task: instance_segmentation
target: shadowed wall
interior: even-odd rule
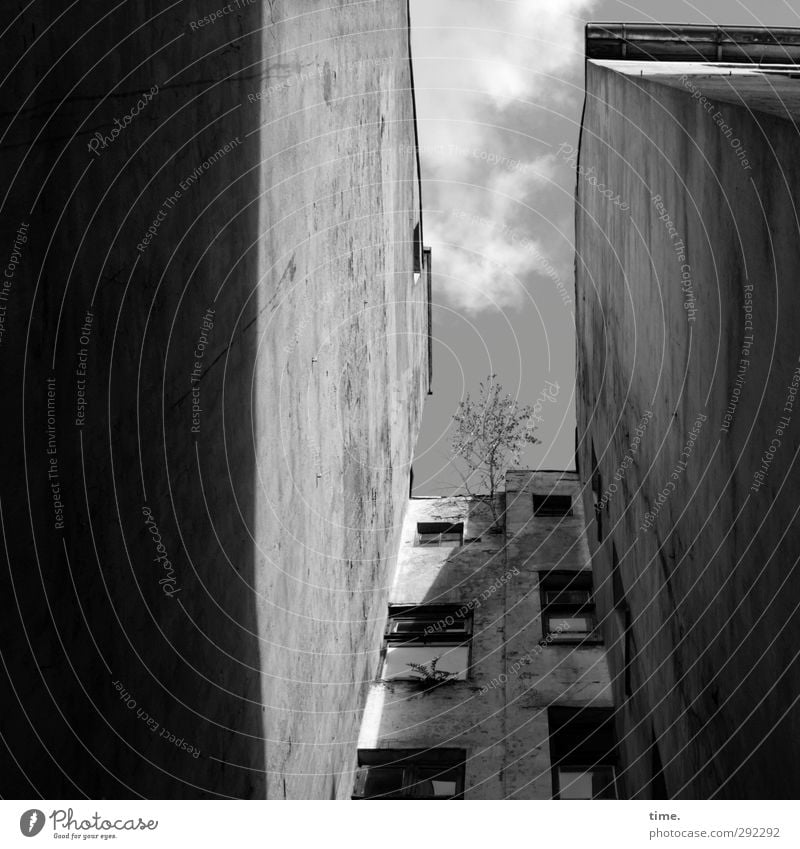
[[[800,585],[796,520],[800,418],[795,401],[800,376],[797,337],[800,248],[795,200],[800,184],[796,152],[797,132],[792,120],[757,111],[774,90],[769,75],[713,76],[689,69],[668,75],[655,64],[628,75],[589,61],[580,160],[587,177],[578,179],[577,211],[578,451],[588,513],[598,501],[602,531],[590,526],[598,599],[604,611],[629,796],[652,797],[663,780],[666,795],[684,798],[795,798],[800,791],[796,776],[798,673],[796,642]],[[632,613],[631,695],[624,693],[622,620],[615,610],[623,599]],[[791,88],[797,81],[775,77],[778,88]],[[610,188],[618,203],[601,194],[596,184]],[[774,95],[770,112],[779,111],[781,97]],[[619,565],[617,587],[611,577],[615,560]]]
[[[427,377],[427,313],[424,283],[414,281],[414,235],[419,205],[407,9],[397,3],[291,4],[244,3],[214,19],[196,2],[164,10],[154,4],[81,4],[55,20],[39,9],[10,24],[3,53],[4,87],[2,258],[13,265],[0,346],[3,394],[17,400],[2,421],[6,460],[0,493],[8,569],[3,569],[3,659],[13,704],[3,715],[3,797],[347,797],[359,719],[367,660],[382,611]]]

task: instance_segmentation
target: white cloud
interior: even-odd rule
[[[425,190],[425,239],[434,248],[436,285],[452,305],[469,311],[520,306],[531,293],[530,279],[542,270],[542,222],[563,218],[564,204],[570,203],[573,178],[555,159],[545,136],[553,131],[553,112],[570,92],[578,99],[580,89],[558,84],[559,75],[575,69],[575,56],[581,54],[584,18],[595,0],[414,0],[412,7],[416,95]],[[555,265],[564,264],[564,257],[547,257]]]
[[[500,107],[512,100],[532,94],[543,82],[539,75],[557,71],[573,60],[582,49],[582,28],[585,13],[594,0],[451,0],[416,0],[412,6],[412,23],[415,29],[415,58],[435,57],[437,61],[436,83],[444,88],[468,89],[489,94]]]

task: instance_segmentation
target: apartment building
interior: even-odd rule
[[[613,710],[603,643],[598,628],[579,480],[573,472],[510,471],[507,475],[505,528],[497,532],[487,503],[465,497],[412,499],[405,520],[396,576],[390,595],[382,644],[373,652],[374,674],[360,735],[353,798],[503,799],[616,798],[617,792]]]

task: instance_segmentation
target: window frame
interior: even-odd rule
[[[548,645],[596,646],[603,643],[594,598],[591,569],[584,569],[576,571],[552,570],[539,573],[539,586],[542,627],[542,639]],[[551,620],[578,618],[591,618],[592,627],[589,631],[580,633],[559,632],[551,627]],[[585,594],[585,601],[558,601],[558,597],[579,593]],[[555,600],[547,597],[555,595]]]
[[[624,588],[621,571],[621,567],[615,544],[612,541],[612,585],[613,605],[618,627],[620,633],[623,658],[623,693],[625,700],[629,699],[633,693],[632,677],[634,660],[636,655],[636,647],[632,624],[633,620],[631,611]]]
[[[357,768],[352,799],[357,800],[392,799],[411,800],[433,800],[440,801],[464,799],[466,771],[466,750],[455,748],[399,749],[389,748],[385,749],[358,749]],[[400,791],[370,797],[364,793],[370,771],[382,769],[401,769],[403,772]],[[455,772],[456,792],[450,796],[423,795],[420,791],[420,786],[426,779],[418,777],[421,770],[435,770],[442,774]]]
[[[591,443],[591,488],[593,507],[596,529],[596,538],[598,543],[602,543],[604,537],[603,528],[603,506],[601,506],[601,500],[603,496],[602,481],[602,474],[599,468],[595,452],[593,441]]]
[[[594,773],[603,770],[611,770],[611,780],[607,786],[613,787],[613,800],[619,800],[619,795],[617,771],[615,764],[608,762],[604,763],[584,764],[577,762],[573,763],[561,763],[553,766],[553,798],[556,800],[562,800],[561,795],[561,772],[575,772]],[[608,800],[608,797],[601,797],[592,795],[591,800],[601,799],[602,800]],[[583,799],[577,799],[571,798],[566,801],[580,801]]]
[[[421,229],[421,223],[417,222],[414,227],[412,240],[413,244],[413,284],[416,285],[418,283],[423,271],[424,263],[424,248],[422,244]]]
[[[414,546],[432,548],[443,547],[458,548],[464,546],[464,520],[456,521],[422,522],[416,522],[414,541]],[[438,531],[421,531],[422,527],[430,528],[437,527],[443,529]],[[449,539],[442,539],[446,535],[458,536],[458,541]],[[433,541],[432,537],[438,537],[437,541]],[[429,538],[423,541],[423,537]]]
[[[626,603],[624,607],[617,608],[617,613],[620,618],[623,631],[623,684],[625,699],[630,699],[633,694],[633,685],[632,681],[633,673],[633,663],[636,653],[636,649],[632,625],[632,614],[629,606]]]
[[[610,769],[614,800],[621,797],[620,776],[618,772],[618,750],[614,708],[604,708],[582,707],[557,704],[547,708],[548,736],[553,800],[561,800],[561,772],[591,772]],[[593,795],[592,799],[601,798]]]
[[[380,679],[385,681],[400,682],[417,682],[425,680],[410,668],[407,675],[386,677],[385,673],[389,647],[414,648],[418,647],[467,648],[467,659],[463,678],[449,679],[463,681],[470,680],[472,676],[472,652],[473,618],[472,609],[461,603],[447,604],[389,604],[380,661]],[[446,620],[450,617],[464,625],[462,631],[428,630],[430,626],[443,621],[448,628]],[[420,622],[420,629],[398,632],[393,626],[399,620],[414,620],[415,613]]]

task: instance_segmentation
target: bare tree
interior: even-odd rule
[[[453,464],[461,476],[467,494],[488,504],[492,513],[494,529],[501,530],[501,518],[496,497],[508,467],[519,465],[521,453],[525,445],[541,442],[533,434],[534,427],[530,425],[534,409],[529,405],[523,405],[505,392],[494,373],[481,383],[479,397],[474,402],[468,393],[453,416],[454,429],[451,444]],[[466,474],[460,467],[466,467]]]

